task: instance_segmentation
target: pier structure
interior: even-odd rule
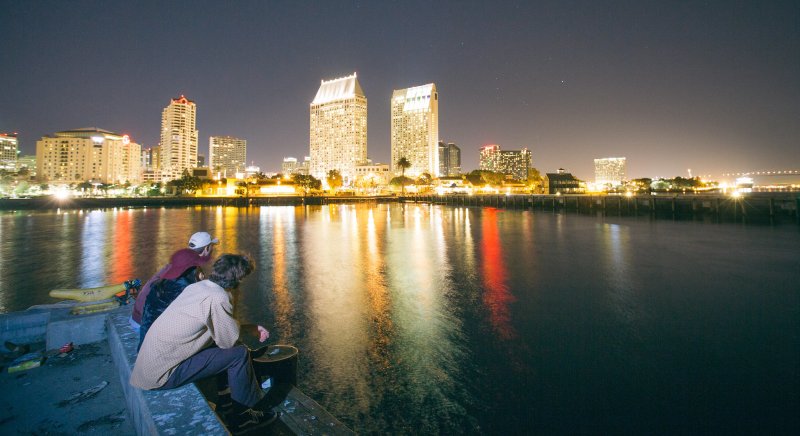
[[[800,226],[800,192],[754,192],[738,195],[714,194],[671,194],[643,195],[567,194],[562,195],[538,194],[521,194],[437,195],[433,194],[397,196],[393,195],[375,196],[267,196],[245,197],[156,197],[116,198],[78,198],[58,200],[47,197],[24,199],[0,199],[0,210],[63,209],[86,209],[156,207],[220,206],[241,207],[323,205],[346,203],[376,203],[405,202],[424,203],[466,207],[490,207],[618,216],[650,216],[656,218],[687,219],[744,222],[765,222],[776,223],[793,221]]]
[[[583,194],[549,195],[428,195],[405,196],[405,201],[468,207],[491,207],[511,209],[526,209],[557,212],[571,212],[583,214],[610,216],[649,216],[661,218],[686,219],[710,219],[720,221],[751,222],[784,222],[793,221],[800,225],[800,193],[779,193],[752,193],[736,196],[717,194],[691,194],[627,195],[597,195]]]

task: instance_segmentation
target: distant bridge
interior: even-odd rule
[[[777,171],[751,171],[747,172],[727,173],[723,173],[722,176],[729,177],[736,177],[759,176],[772,176],[795,175],[800,175],[800,170],[779,170]]]

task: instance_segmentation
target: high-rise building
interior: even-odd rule
[[[595,171],[595,183],[599,185],[605,185],[616,186],[621,184],[626,178],[626,157],[612,157],[610,158],[606,158],[594,159]]]
[[[298,167],[298,162],[296,158],[292,157],[285,157],[282,162],[281,171],[284,176],[287,176],[295,173]]]
[[[126,182],[135,183],[141,182],[141,175],[142,171],[141,162],[141,145],[137,143],[131,142],[129,135],[122,135],[122,147],[118,149],[121,156],[121,174],[117,176],[116,181],[122,183]]]
[[[29,171],[30,176],[36,176],[36,155],[19,155],[17,159],[17,166],[16,170],[18,171],[25,168]]]
[[[531,164],[531,153],[526,147],[519,150],[501,150],[500,145],[487,145],[480,148],[480,169],[504,174],[512,177],[513,179],[521,181],[527,181]]]
[[[396,176],[403,172],[397,164],[399,159],[405,157],[411,165],[405,171],[405,175],[413,178],[425,173],[437,178],[440,172],[438,142],[438,94],[434,83],[394,91],[391,100],[391,149],[392,169]]]
[[[246,168],[246,156],[247,140],[230,136],[211,136],[209,140],[209,166],[214,175],[219,174],[223,177],[233,177],[237,173],[244,173]]]
[[[162,110],[161,140],[160,144],[161,150],[161,161],[160,168],[163,180],[168,180],[180,178],[184,170],[190,170],[197,166],[198,138],[198,132],[196,128],[196,104],[182,95],[178,99],[171,99],[170,104]]]
[[[296,170],[297,174],[309,175],[310,173],[310,165],[311,160],[310,156],[305,156],[303,162],[301,163],[298,162],[298,166]]]
[[[439,177],[453,177],[461,174],[461,152],[459,147],[457,147],[455,143],[445,143],[444,141],[440,141],[438,146],[439,154]]]
[[[355,74],[327,81],[323,80],[314,99],[310,105],[310,174],[316,178],[324,181],[329,170],[337,170],[342,175],[345,185],[351,183],[355,176],[355,166],[367,160],[367,101]]]
[[[129,182],[136,183],[140,182],[141,164],[141,146],[129,140],[128,135],[120,135],[109,131],[96,128],[84,128],[58,132],[51,136],[42,137],[36,144],[37,177],[42,181],[53,183],[78,183],[86,181],[96,181],[102,183],[122,183]]]
[[[17,162],[18,140],[16,133],[0,133],[0,169],[8,171],[17,171]]]
[[[159,146],[155,146],[153,147],[143,148],[141,152],[141,165],[143,170],[148,170],[150,171],[159,170],[161,161],[160,156],[160,150],[161,150]]]

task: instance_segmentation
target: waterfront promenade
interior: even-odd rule
[[[22,199],[0,199],[0,210],[98,209],[121,207],[164,207],[219,206],[245,207],[250,206],[291,206],[348,203],[371,203],[404,202],[425,203],[467,207],[490,207],[514,209],[525,209],[623,216],[649,216],[660,218],[745,222],[793,222],[800,225],[800,192],[760,192],[743,194],[736,196],[721,194],[687,194],[659,193],[655,195],[631,195],[574,194],[560,195],[532,194],[444,195],[324,196],[191,197],[186,196],[111,198],[79,198],[57,199],[50,197]]]
[[[0,344],[21,344],[44,357],[40,366],[20,371],[6,370],[14,356],[7,346],[2,347],[2,373],[0,377],[0,434],[74,434],[101,435],[111,433],[119,435],[203,434],[214,435],[230,434],[214,411],[214,406],[194,383],[168,391],[143,391],[129,385],[128,381],[137,352],[138,336],[127,325],[132,305],[123,306],[111,311],[82,315],[70,314],[70,304],[51,304],[32,308],[26,311],[0,314]],[[323,433],[334,435],[348,435],[353,433],[311,399],[293,386],[284,399],[275,409],[281,413],[280,420],[268,428],[253,431],[247,434],[290,435]],[[63,353],[58,350],[63,342],[72,345],[71,349]]]

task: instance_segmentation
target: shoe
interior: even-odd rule
[[[219,391],[217,398],[217,410],[220,415],[229,415],[233,410],[233,403],[231,398],[230,389],[226,389],[223,391]]]
[[[279,415],[273,411],[264,412],[250,408],[238,413],[230,415],[229,429],[233,435],[240,435],[248,432],[254,429],[265,427],[276,421]]]

